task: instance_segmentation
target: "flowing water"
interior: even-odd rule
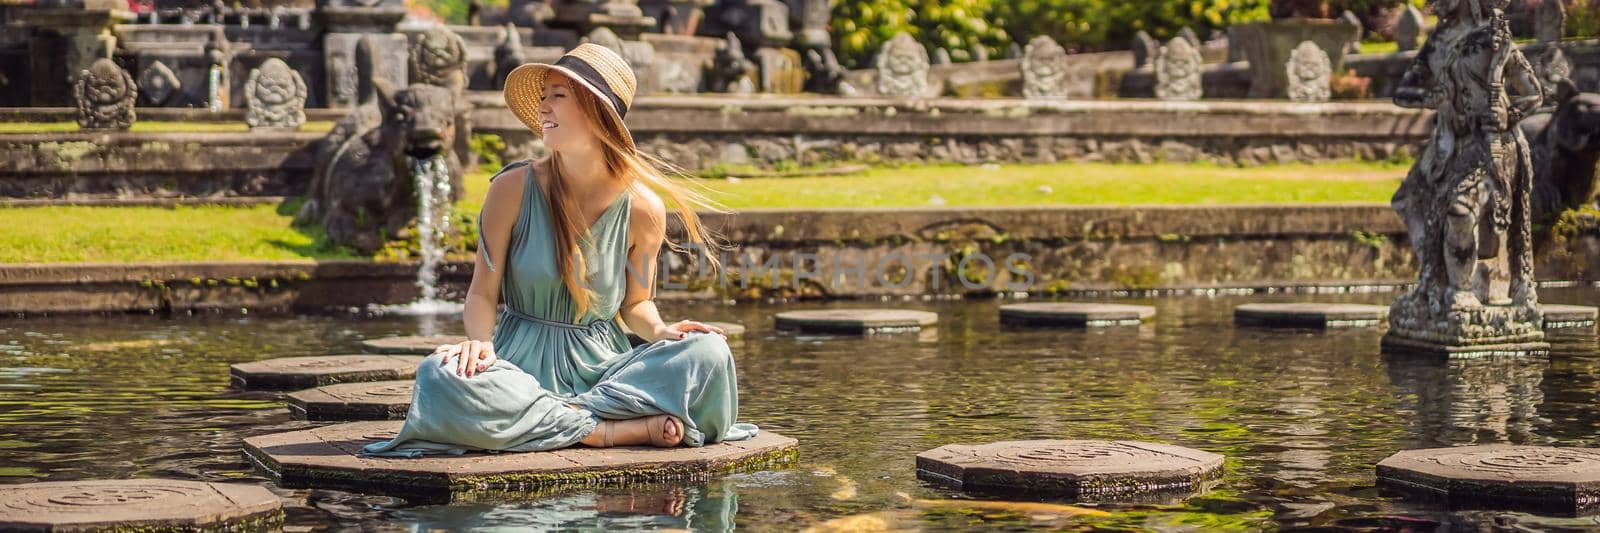
[[[431,317],[119,317],[0,320],[0,483],[101,478],[158,477],[267,484],[284,499],[288,530],[478,528],[606,529],[789,530],[820,526],[854,529],[882,526],[930,530],[1066,530],[1086,529],[1189,530],[1310,528],[1361,530],[1508,527],[1530,530],[1578,530],[1600,527],[1597,519],[1491,511],[1456,511],[1376,490],[1372,465],[1394,452],[1410,448],[1501,442],[1592,447],[1600,433],[1600,347],[1592,330],[1557,333],[1552,356],[1433,362],[1379,355],[1379,330],[1266,330],[1233,327],[1230,311],[1238,303],[1288,300],[1283,296],[1148,299],[1160,312],[1145,326],[1089,330],[1001,330],[994,301],[839,303],[832,307],[893,305],[937,311],[942,323],[935,333],[881,338],[810,336],[772,331],[770,314],[813,304],[728,306],[663,304],[666,317],[740,322],[750,327],[745,338],[732,342],[739,368],[742,420],[800,439],[800,460],[790,468],[718,476],[707,482],[502,494],[488,501],[445,505],[346,492],[279,488],[241,457],[241,438],[310,426],[290,419],[279,394],[229,390],[228,364],[269,358],[357,351],[361,339],[417,333]],[[1228,456],[1226,478],[1213,490],[1177,503],[1095,505],[1093,514],[1074,506],[981,502],[916,480],[914,454],[943,444],[1036,438],[1142,439],[1189,446]],[[1544,301],[1596,305],[1600,293],[1590,289],[1542,290]],[[1385,303],[1389,294],[1299,296],[1292,299]],[[437,321],[446,334],[461,331],[458,319]]]
[[[463,304],[440,299],[438,284],[439,268],[445,256],[450,228],[452,182],[446,158],[451,156],[448,152],[421,159],[408,157],[415,180],[418,213],[417,224],[420,258],[416,284],[419,290],[418,300],[405,304],[368,306],[369,313],[386,315],[391,314],[427,317],[418,327],[416,335],[435,335],[441,333],[439,315],[462,312]]]

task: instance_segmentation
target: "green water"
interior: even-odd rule
[[[807,306],[662,306],[667,317],[733,321],[750,327],[744,339],[733,343],[739,369],[742,419],[800,440],[800,461],[791,468],[719,476],[708,482],[494,495],[490,500],[442,505],[339,491],[280,488],[246,462],[240,451],[241,438],[311,426],[289,418],[280,394],[229,390],[228,364],[276,357],[358,352],[361,339],[407,334],[460,332],[458,318],[308,316],[298,317],[80,317],[0,320],[0,483],[101,478],[155,477],[267,484],[284,499],[289,530],[469,528],[791,530],[821,525],[936,530],[1187,530],[1324,528],[1362,530],[1506,527],[1546,530],[1600,528],[1598,520],[1493,511],[1458,511],[1376,490],[1372,465],[1396,451],[1420,447],[1501,442],[1591,447],[1600,433],[1600,347],[1592,331],[1557,332],[1551,357],[1433,362],[1379,355],[1379,330],[1271,330],[1233,327],[1230,310],[1237,303],[1288,300],[1282,296],[1159,298],[1157,319],[1141,327],[1082,330],[1016,330],[999,328],[995,301],[850,303],[833,306],[897,306],[937,311],[942,323],[933,334],[877,338],[807,336],[772,331],[770,315]],[[1211,491],[1175,502],[1091,505],[1106,516],[1081,515],[1071,507],[1015,509],[943,501],[967,496],[924,484],[914,477],[914,455],[944,444],[1032,438],[1141,439],[1189,446],[1228,456],[1226,478]],[[1600,294],[1591,289],[1542,290],[1545,301],[1594,305]],[[1297,296],[1291,299],[1386,303],[1394,294]]]

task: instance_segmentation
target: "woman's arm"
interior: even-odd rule
[[[492,342],[503,273],[512,231],[520,211],[528,167],[522,166],[514,170],[501,173],[492,181],[480,215],[480,233],[482,238],[475,261],[474,271],[464,304],[463,318],[468,340],[456,346],[456,353],[446,356],[447,362],[456,355],[463,355],[455,360],[458,375],[469,376],[491,364],[495,356]]]
[[[627,290],[618,312],[630,330],[651,342],[663,339],[681,339],[688,331],[705,331],[726,335],[720,328],[687,320],[668,325],[664,323],[653,300],[655,281],[665,238],[665,226],[666,216],[664,203],[658,195],[641,188],[635,197],[645,201],[634,202],[630,215],[629,233],[631,243],[628,249],[628,265],[624,274]]]

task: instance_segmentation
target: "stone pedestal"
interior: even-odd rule
[[[408,85],[407,70],[407,41],[403,35],[395,33],[397,26],[406,14],[404,0],[318,0],[317,15],[320,23],[326,30],[323,36],[324,69],[327,74],[324,92],[327,108],[352,108],[357,102],[357,77],[373,73],[357,73],[354,55],[356,44],[364,35],[377,34],[379,74],[399,88]]]
[[[1326,53],[1330,59],[1332,72],[1343,72],[1343,61],[1352,43],[1357,41],[1360,29],[1341,21],[1321,19],[1281,19],[1268,22],[1237,25],[1229,29],[1229,40],[1238,40],[1238,44],[1249,64],[1252,83],[1249,96],[1253,98],[1282,98],[1287,95],[1288,77],[1285,67],[1293,50],[1302,42],[1312,41]]]
[[[28,89],[30,104],[34,106],[70,107],[72,103],[71,87],[80,71],[86,70],[95,59],[110,56],[107,49],[116,47],[112,29],[115,25],[133,21],[136,14],[126,10],[126,3],[91,0],[78,7],[42,7],[28,11],[26,21],[36,29],[30,47]]]
[[[701,35],[721,36],[733,31],[745,47],[776,47],[789,45],[794,37],[789,28],[790,11],[787,5],[777,0],[720,0],[715,4],[705,9],[705,19],[698,30]]]
[[[581,34],[586,34],[601,28],[607,28],[625,40],[638,40],[641,33],[654,28],[657,20],[644,15],[636,0],[613,0],[606,3],[580,0],[556,0],[553,5],[555,13],[550,22],[561,26],[575,29]]]
[[[1421,299],[1409,298],[1407,293],[1391,305],[1390,320],[1391,327],[1382,340],[1382,348],[1385,352],[1457,357],[1510,356],[1548,354],[1550,346],[1545,340],[1542,315],[1537,305],[1487,305],[1460,311],[1437,310]]]

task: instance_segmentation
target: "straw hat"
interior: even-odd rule
[[[517,118],[540,136],[544,135],[538,109],[544,90],[545,77],[552,70],[560,72],[596,95],[616,129],[621,132],[623,143],[630,152],[636,151],[633,139],[623,120],[636,92],[636,77],[625,59],[611,49],[592,43],[583,43],[565,54],[552,64],[534,63],[520,65],[508,74],[504,84],[503,95],[507,105]]]

